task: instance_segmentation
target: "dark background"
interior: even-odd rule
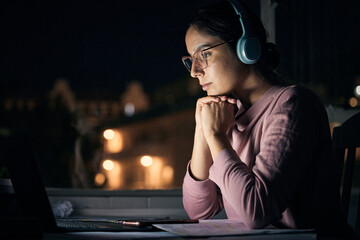
[[[196,7],[208,1],[181,0],[173,1],[160,0],[150,1],[75,1],[22,1],[17,0],[0,2],[1,27],[0,64],[1,94],[6,95],[32,95],[38,92],[49,90],[57,78],[62,77],[67,78],[74,92],[120,94],[130,81],[137,80],[143,83],[146,91],[150,93],[160,87],[188,76],[180,60],[186,53],[184,36],[189,18]],[[284,59],[278,71],[297,83],[316,86],[321,85],[325,86],[325,102],[337,103],[340,97],[349,99],[353,94],[353,87],[359,75],[359,57],[360,28],[358,16],[360,1],[346,1],[324,0],[314,1],[278,0],[276,21],[277,25],[277,43]],[[248,4],[259,14],[259,2],[247,0]]]
[[[30,1],[0,1],[0,136],[11,133],[24,132],[33,137],[33,143],[47,187],[65,187],[74,186],[68,173],[72,163],[75,140],[81,135],[75,125],[77,116],[64,105],[61,99],[50,100],[47,98],[57,79],[62,78],[67,80],[77,100],[95,101],[99,103],[108,98],[118,103],[129,84],[134,81],[141,82],[150,100],[148,112],[130,118],[120,115],[111,121],[113,127],[162,115],[169,114],[185,105],[194,107],[197,96],[188,94],[187,80],[190,76],[180,60],[183,55],[187,55],[184,39],[189,19],[196,7],[210,1],[179,0],[125,1],[116,0]],[[360,83],[360,64],[359,60],[360,46],[360,27],[358,15],[360,11],[360,1],[310,0],[277,0],[276,17],[276,41],[282,57],[278,71],[289,81],[307,86],[315,90],[326,105],[330,104],[348,108],[348,100],[354,96],[354,87]],[[101,143],[96,142],[101,138],[97,134],[84,148],[84,163],[96,166],[89,172],[95,174],[100,164],[91,162],[95,151]],[[32,111],[17,106],[16,102],[30,102],[35,99],[36,106]],[[244,0],[256,13],[260,14],[260,1]],[[96,134],[110,124],[100,120]],[[87,114],[98,119],[101,117],[96,110]],[[5,102],[10,99],[14,106],[9,110]],[[166,100],[167,96],[172,96],[171,107]],[[193,121],[193,115],[189,118]]]
[[[183,37],[186,29],[190,11],[194,8],[193,1],[186,1],[16,1],[1,2],[2,27],[1,62],[1,71],[2,87],[14,90],[23,90],[37,88],[41,90],[50,89],[56,78],[63,77],[69,80],[72,88],[76,91],[117,91],[121,92],[128,82],[135,80],[143,82],[147,90],[151,91],[158,86],[176,80],[185,74],[180,58],[186,52]]]

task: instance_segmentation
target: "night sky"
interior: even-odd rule
[[[61,1],[9,0],[0,2],[0,86],[2,95],[28,96],[51,89],[56,79],[67,78],[71,88],[77,93],[120,95],[132,80],[142,81],[146,92],[150,93],[162,86],[190,77],[181,61],[181,57],[187,54],[184,39],[189,20],[196,7],[211,0],[149,0],[133,1],[111,0],[83,0]],[[277,31],[277,43],[281,51],[283,62],[282,71],[299,83],[329,85],[328,93],[330,97],[351,96],[355,80],[360,77],[358,57],[360,53],[360,22],[358,16],[360,9],[360,1],[345,1],[341,3],[335,0],[276,0],[279,4],[276,11]],[[255,10],[259,11],[259,1],[243,0]]]
[[[50,89],[57,78],[65,78],[69,80],[71,88],[78,92],[83,91],[87,92],[102,91],[112,93],[121,92],[130,81],[137,80],[143,82],[146,91],[150,92],[162,85],[187,77],[188,73],[182,65],[181,58],[186,52],[184,36],[190,16],[195,8],[195,0],[170,1],[163,0],[149,1],[80,1],[2,1],[0,8],[1,22],[1,84],[2,88],[23,94]]]

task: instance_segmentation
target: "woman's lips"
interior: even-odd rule
[[[207,84],[203,84],[202,87],[203,91],[208,91],[206,90],[210,87],[211,83],[205,83]]]

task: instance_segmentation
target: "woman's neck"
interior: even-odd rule
[[[247,109],[249,108],[266,93],[267,90],[273,86],[273,84],[269,83],[269,82],[253,73],[254,74],[249,74],[248,78],[243,82],[242,86],[239,86],[239,90],[238,88],[233,94],[242,102],[243,106]]]

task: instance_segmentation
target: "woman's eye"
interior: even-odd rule
[[[205,58],[209,58],[211,55],[211,53],[209,52],[204,52],[204,54]]]

